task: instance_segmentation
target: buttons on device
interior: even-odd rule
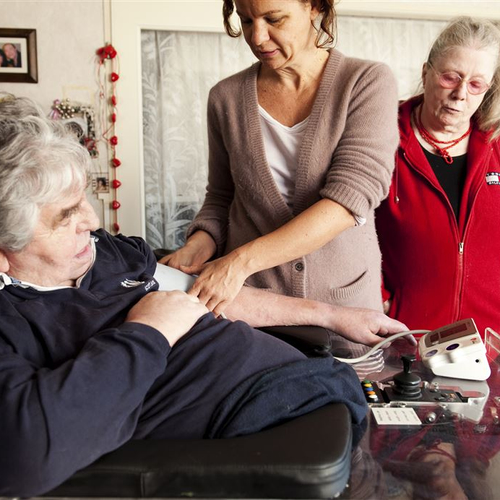
[[[362,388],[365,395],[365,398],[368,403],[375,403],[379,402],[379,398],[371,381],[365,379],[361,383]]]

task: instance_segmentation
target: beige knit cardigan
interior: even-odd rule
[[[217,246],[217,256],[225,254],[247,242],[275,230],[322,198],[334,200],[354,213],[367,219],[366,224],[345,231],[318,250],[293,261],[253,275],[246,280],[249,285],[296,297],[306,297],[336,304],[381,309],[381,258],[374,223],[374,210],[387,195],[394,165],[394,157],[398,142],[397,115],[397,89],[394,77],[387,65],[346,57],[336,50],[331,50],[300,147],[292,211],[280,193],[267,164],[259,118],[257,88],[260,62],[218,83],[210,92],[208,105],[209,173],[206,197],[203,206],[188,231],[188,236],[202,228],[212,236]]]

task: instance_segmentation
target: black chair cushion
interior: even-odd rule
[[[131,441],[115,451],[104,456],[91,465],[75,474],[63,484],[45,495],[52,497],[137,497],[169,498],[175,497],[220,498],[333,498],[345,489],[349,477],[352,440],[351,431],[351,417],[346,407],[340,404],[331,404],[304,416],[267,430],[251,435],[228,439],[212,440],[153,440]]]

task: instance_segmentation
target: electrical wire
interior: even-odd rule
[[[356,364],[361,362],[365,360],[372,355],[375,351],[379,349],[384,345],[397,339],[401,337],[413,334],[425,334],[430,332],[430,330],[409,330],[411,331],[401,332],[387,337],[379,343],[373,347],[365,354],[357,358],[343,358],[332,356],[339,361],[350,364]]]

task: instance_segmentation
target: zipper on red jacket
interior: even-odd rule
[[[453,321],[458,320],[460,308],[462,300],[463,288],[464,260],[464,241],[460,241],[458,245],[458,278],[457,282],[458,288],[457,293],[455,297],[454,304],[454,308]]]
[[[459,242],[458,250],[459,254],[459,283],[458,281],[459,288],[455,303],[455,314],[454,316],[455,320],[458,320],[462,302],[462,298],[464,286],[463,287],[464,271],[464,257],[465,243],[467,236],[469,226],[472,218],[476,200],[481,189],[483,185],[482,183],[474,194],[469,215],[465,223],[464,233],[463,234],[462,241]]]
[[[403,155],[406,161],[412,168],[415,172],[426,180],[444,199],[449,211],[452,213],[453,227],[458,248],[457,278],[457,284],[454,296],[453,316],[453,321],[457,321],[462,298],[463,284],[463,257],[465,237],[466,232],[472,213],[472,208],[476,198],[477,194],[475,195],[473,203],[471,207],[471,212],[465,226],[463,241],[460,240],[460,235],[458,226],[458,222],[448,197],[442,188],[438,189],[435,185],[431,183],[429,179],[418,169],[415,166],[409,159],[405,151],[404,150]]]

